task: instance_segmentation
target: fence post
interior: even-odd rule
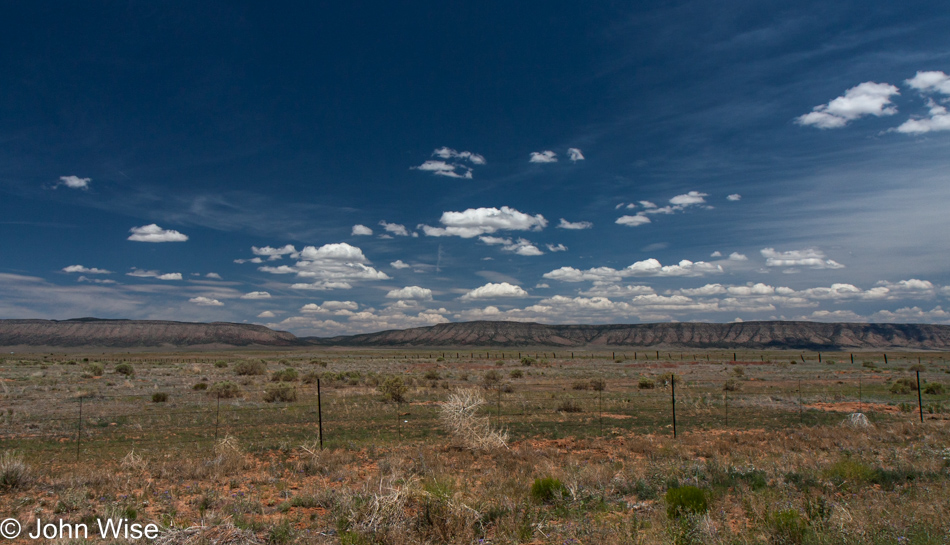
[[[318,377],[317,382],[318,419],[319,439],[320,449],[323,450],[323,439],[322,416],[322,411],[320,379]]]
[[[724,394],[725,417],[725,427],[729,428],[728,427],[729,423],[728,418],[728,394]]]
[[[672,418],[673,430],[674,440],[677,436],[676,418],[675,407],[675,374],[671,374],[671,389],[672,411]]]
[[[916,373],[917,384],[918,402],[920,422],[923,423],[922,402],[921,392],[920,375],[919,369]]]
[[[79,412],[78,429],[77,440],[76,457],[76,461],[79,462],[80,457],[80,453],[82,430],[82,416],[83,400],[84,396],[81,391],[79,399]]]
[[[859,372],[859,412],[863,412],[863,372]]]
[[[603,389],[598,390],[599,398],[599,416],[600,436],[603,436],[603,412],[602,403]]]
[[[216,444],[218,440],[219,419],[220,407],[220,399],[221,397],[220,394],[216,396],[216,415],[215,424],[214,439]]]
[[[803,424],[803,401],[801,385],[801,379],[799,379],[798,384],[799,401],[800,413],[800,424]]]

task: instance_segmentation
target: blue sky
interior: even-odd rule
[[[674,3],[546,2],[279,4],[13,3],[0,24],[0,318],[118,318],[253,322],[306,335],[332,335],[478,319],[581,323],[781,319],[950,323],[950,75],[950,7],[941,2],[695,2]]]

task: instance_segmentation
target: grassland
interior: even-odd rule
[[[165,543],[569,543],[948,543],[950,500],[950,366],[944,353],[856,354],[837,353],[764,352],[555,352],[533,349],[392,351],[381,350],[188,353],[13,354],[0,363],[3,455],[0,471],[0,514],[23,521],[123,517],[161,524]],[[438,420],[441,403],[458,388],[476,388],[485,401],[478,415],[509,434],[508,447],[473,450],[448,433]],[[923,385],[918,408],[917,372]],[[673,437],[674,387],[677,433]],[[852,422],[851,413],[867,415]]]

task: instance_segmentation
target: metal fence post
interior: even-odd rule
[[[82,420],[83,400],[84,396],[81,392],[79,399],[79,411],[78,428],[77,439],[76,456],[76,460],[78,463],[80,458],[80,454],[82,431],[82,426],[83,422]]]
[[[320,380],[318,377],[317,382],[318,420],[319,432],[319,440],[320,448],[322,451],[324,447],[323,442],[322,412],[321,393]]]
[[[919,369],[916,373],[917,387],[918,399],[918,403],[920,422],[923,423],[922,402],[921,390],[920,377],[920,372]]]
[[[673,433],[675,439],[677,436],[676,418],[675,405],[676,400],[675,395],[675,374],[671,374],[671,391],[672,411],[672,415]]]

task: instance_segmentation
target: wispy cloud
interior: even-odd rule
[[[271,293],[264,291],[254,291],[245,294],[241,296],[241,299],[250,299],[254,300],[261,299],[271,299]]]
[[[384,229],[387,232],[397,236],[409,236],[410,233],[404,225],[393,223],[389,223],[384,220],[379,222],[379,223]]]
[[[584,160],[585,158],[580,149],[576,148],[568,148],[567,153],[570,160],[575,163],[580,160]]]
[[[442,147],[433,151],[432,156],[440,158],[426,161],[420,165],[410,168],[430,172],[435,175],[456,178],[472,179],[473,175],[473,168],[464,163],[469,163],[472,165],[482,165],[486,164],[485,158],[479,154],[467,151],[460,152],[448,147]]]
[[[189,299],[188,301],[197,305],[202,306],[224,306],[224,304],[216,299],[211,298],[203,296],[198,296]]]
[[[88,268],[82,265],[72,265],[63,268],[62,271],[68,273],[96,274],[112,274],[112,271],[96,268]]]
[[[766,266],[771,267],[805,267],[813,269],[837,269],[844,268],[844,265],[830,259],[826,259],[825,254],[821,251],[813,248],[800,250],[793,250],[782,252],[777,251],[772,248],[765,248],[760,251],[762,256],[766,258]]]
[[[178,272],[172,273],[162,273],[156,270],[149,270],[139,269],[132,266],[132,270],[126,274],[127,276],[143,278],[155,278],[159,280],[182,280],[182,274]]]
[[[559,223],[556,227],[561,229],[576,230],[592,229],[593,223],[589,221],[570,222],[563,218],[561,218]]]
[[[91,178],[82,178],[74,175],[60,176],[58,186],[64,186],[71,189],[78,189],[87,190],[92,180]]]

